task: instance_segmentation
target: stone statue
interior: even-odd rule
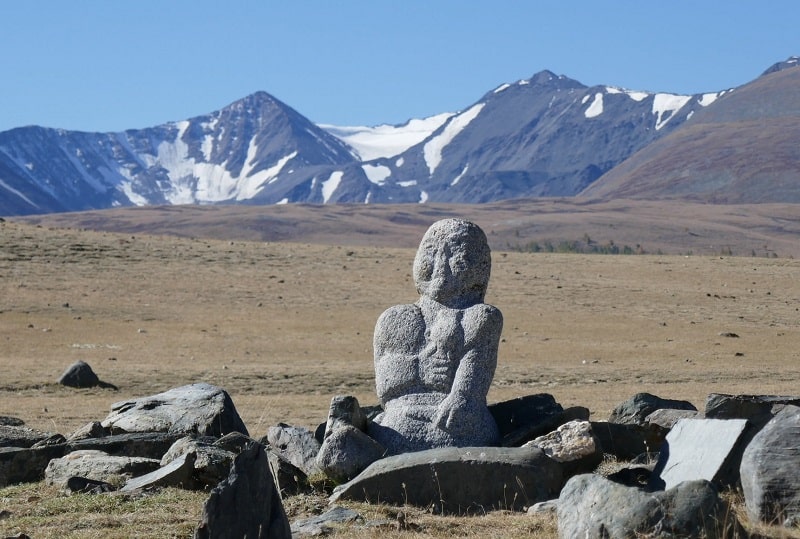
[[[392,454],[449,446],[463,447],[496,445],[499,437],[497,426],[487,407],[486,398],[496,367],[498,345],[502,328],[502,314],[498,309],[483,302],[489,279],[491,266],[490,250],[484,233],[476,224],[458,219],[446,219],[434,223],[424,235],[414,261],[413,275],[420,298],[415,304],[393,306],[385,311],[377,321],[374,336],[374,357],[377,393],[384,410],[370,425],[369,434]]]

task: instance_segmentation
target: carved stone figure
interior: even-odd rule
[[[497,426],[487,407],[486,398],[496,367],[498,345],[502,328],[502,315],[498,309],[483,302],[490,276],[491,258],[487,239],[481,228],[470,222],[457,219],[446,219],[433,224],[424,235],[414,261],[413,275],[420,298],[416,303],[391,307],[381,315],[377,322],[374,335],[374,358],[377,394],[385,411],[370,424],[369,433],[392,454],[449,446],[463,447],[496,445],[499,437]]]

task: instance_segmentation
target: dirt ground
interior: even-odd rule
[[[3,222],[0,231],[0,414],[20,417],[29,427],[66,434],[90,421],[103,419],[115,402],[203,380],[227,389],[252,436],[262,436],[268,427],[279,422],[313,428],[325,419],[332,395],[354,394],[363,405],[375,403],[371,338],[376,319],[388,306],[417,300],[411,274],[414,249],[402,249],[185,239],[53,229]],[[741,257],[657,256],[618,256],[495,252],[487,302],[501,308],[505,321],[497,369],[489,397],[490,403],[534,393],[551,393],[563,406],[588,406],[594,419],[605,420],[615,405],[640,391],[692,402],[701,410],[709,393],[796,394],[800,392],[800,260]],[[55,384],[64,369],[78,359],[88,362],[102,380],[119,389],[75,390]]]

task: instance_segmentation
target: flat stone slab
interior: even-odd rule
[[[0,447],[5,447],[28,448],[38,443],[51,437],[55,434],[32,429],[19,425],[6,425],[0,424]]]
[[[376,461],[354,479],[335,490],[330,502],[347,499],[351,500],[401,505],[406,504],[425,507],[434,506],[438,512],[449,514],[481,513],[491,509],[521,510],[537,502],[549,500],[557,496],[563,483],[562,467],[545,455],[541,449],[533,447],[523,448],[482,447],[462,448],[448,447],[392,456]]]
[[[160,467],[159,460],[137,457],[112,456],[98,450],[85,450],[73,452],[60,458],[51,459],[44,472],[46,483],[56,485],[65,488],[69,479],[76,476],[99,481],[109,481],[115,477],[124,476],[133,477],[149,473]]]
[[[748,422],[743,419],[682,419],[677,422],[667,436],[661,448],[659,460],[654,471],[655,485],[667,490],[684,481],[704,479],[721,486],[733,484],[738,478],[739,465],[743,448],[740,443]]]

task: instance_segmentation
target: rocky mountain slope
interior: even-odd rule
[[[611,86],[588,86],[546,70],[516,83],[500,85],[463,110],[397,126],[358,128],[314,125],[294,109],[261,91],[207,115],[151,128],[114,133],[85,133],[31,126],[0,133],[0,216],[163,204],[402,203],[428,202],[479,203],[522,197],[561,196],[634,197],[687,196],[714,191],[707,199],[743,202],[794,198],[797,161],[790,148],[797,139],[796,115],[789,104],[799,96],[793,58],[738,89],[689,96],[631,91]],[[787,187],[765,198],[759,184],[766,174]],[[724,171],[699,177],[715,189],[695,183],[697,166]],[[743,175],[740,168],[759,165],[765,174]],[[760,141],[776,151],[760,160]],[[689,166],[686,157],[696,154],[702,165]],[[704,151],[706,144],[713,144],[715,152]]]

